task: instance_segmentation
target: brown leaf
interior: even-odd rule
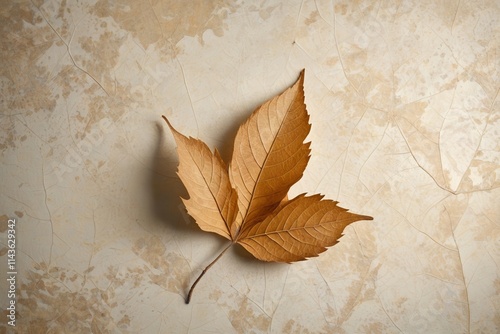
[[[310,130],[309,118],[304,101],[304,70],[296,83],[282,93],[268,101],[258,108],[239,129],[235,141],[229,172],[216,149],[214,155],[205,144],[197,139],[185,137],[174,129],[165,117],[178,146],[179,162],[179,176],[187,189],[191,199],[183,200],[189,213],[203,230],[217,233],[232,241],[213,262],[209,264],[193,284],[186,299],[188,304],[193,289],[204,274],[224,253],[232,244],[239,243],[257,258],[264,261],[293,262],[316,256],[337,242],[346,226],[358,220],[371,220],[372,217],[351,213],[337,206],[337,202],[322,199],[322,194],[307,197],[303,194],[289,201],[287,195],[289,188],[301,178],[309,159],[310,143],[303,143]]]
[[[178,146],[177,150],[179,157],[179,163],[178,174],[183,183],[188,191],[190,198],[183,200],[188,212],[195,220],[202,230],[210,232],[214,232],[230,240],[234,240],[230,234],[231,226],[234,223],[238,213],[237,208],[237,195],[235,190],[231,186],[228,176],[227,168],[216,149],[213,155],[206,144],[199,140],[190,137],[188,138],[176,131],[171,125],[165,117],[164,118],[172,132]]]
[[[346,226],[355,221],[362,220],[371,220],[372,217],[358,215],[349,212],[345,209],[337,206],[337,202],[329,200],[321,200],[323,195],[314,195],[308,198],[303,194],[291,200],[274,212],[269,215],[265,220],[255,224],[249,228],[244,230],[237,242],[257,258],[264,261],[289,262],[303,260],[308,257],[314,257],[326,250],[326,247],[336,244]]]
[[[309,159],[310,143],[303,143],[310,130],[309,118],[304,101],[303,83],[304,79],[304,71],[302,71],[296,83],[281,94],[266,102],[254,112],[244,124],[239,129],[235,139],[233,155],[229,171],[230,179],[238,194],[239,209],[243,217],[243,224],[247,226],[264,219],[280,202],[287,194],[291,186],[301,178]]]

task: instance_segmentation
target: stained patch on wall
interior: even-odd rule
[[[232,0],[226,0],[210,1],[198,0],[187,3],[169,0],[161,0],[151,1],[147,4],[131,0],[126,0],[111,2],[107,0],[100,0],[94,6],[93,13],[99,17],[112,17],[122,29],[129,31],[134,37],[138,39],[144,49],[155,43],[166,44],[174,47],[184,36],[197,37],[203,44],[203,33],[211,29],[216,36],[222,36],[225,28],[224,21],[228,14],[235,11],[237,4]]]
[[[0,46],[0,57],[3,62],[11,65],[0,67],[0,104],[3,110],[4,116],[0,118],[0,155],[8,148],[15,148],[22,139],[22,134],[18,133],[15,124],[17,120],[16,115],[29,115],[35,112],[46,111],[53,111],[56,103],[49,83],[50,71],[46,66],[37,65],[37,60],[51,47],[55,40],[50,27],[44,25],[43,17],[36,13],[36,9],[29,3],[8,2],[2,5],[0,12],[0,30],[3,40]],[[26,26],[31,27],[26,30]]]
[[[37,265],[28,274],[25,281],[20,283],[18,287],[18,314],[19,320],[16,327],[20,332],[28,333],[53,332],[80,333],[84,332],[101,333],[109,333],[127,329],[129,321],[127,315],[111,315],[112,302],[115,296],[114,291],[115,286],[105,290],[98,289],[86,276],[65,268],[49,267],[45,262]],[[76,286],[81,287],[76,290]]]
[[[171,292],[182,295],[191,276],[189,269],[190,267],[186,259],[178,254],[167,252],[165,245],[159,237],[150,237],[148,238],[141,238],[136,241],[132,250],[137,255],[149,265],[142,269],[148,272],[148,276],[152,283],[158,285]]]

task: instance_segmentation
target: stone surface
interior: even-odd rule
[[[22,333],[206,333],[495,333],[500,331],[500,44],[500,6],[498,1],[247,1],[176,1],[168,0],[70,1],[7,1],[0,10],[1,173],[0,226],[1,273],[7,266],[7,219],[17,221],[17,332]],[[177,158],[173,138],[160,117],[163,113],[180,132],[202,139],[228,159],[237,127],[260,104],[294,82],[302,68],[306,68],[305,91],[311,122],[312,157],[302,180],[292,188],[290,195],[319,192],[356,212],[373,216],[375,221],[356,223],[347,228],[340,243],[315,259],[290,265],[257,262],[240,248],[227,253],[205,276],[196,289],[191,304],[183,304],[189,285],[224,246],[224,239],[201,231],[185,213],[179,197],[186,194],[176,175]],[[7,306],[7,296],[0,297],[3,311]],[[0,280],[1,292],[6,291],[7,281]]]

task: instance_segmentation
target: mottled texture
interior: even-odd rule
[[[18,332],[23,333],[178,333],[218,332],[223,333],[500,333],[500,175],[500,5],[496,0],[292,1],[200,1],[154,0],[142,2],[127,0],[89,1],[7,1],[0,7],[0,117],[0,261],[3,274],[7,256],[7,219],[16,218],[18,282]],[[164,113],[180,132],[201,138],[229,162],[236,129],[257,106],[291,85],[302,68],[306,68],[305,93],[312,129],[306,140],[311,142],[312,155],[303,178],[291,189],[290,198],[302,192],[321,193],[354,211],[375,217],[374,221],[353,223],[337,245],[313,260],[290,265],[261,263],[247,257],[241,247],[227,253],[203,278],[190,305],[183,304],[188,285],[224,246],[219,239],[201,231],[186,214],[178,195],[186,195],[175,172],[177,163],[173,138],[162,130]],[[8,298],[1,296],[1,308],[5,310]],[[0,291],[6,291],[6,279],[1,279]]]

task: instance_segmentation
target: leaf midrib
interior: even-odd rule
[[[291,229],[273,231],[265,233],[261,233],[250,236],[240,239],[240,241],[242,240],[255,238],[259,237],[268,236],[274,234],[285,233],[289,233],[293,231],[309,229],[323,226],[324,225],[336,223],[343,223],[351,220],[349,219],[343,219],[341,220],[329,221],[312,226],[308,227],[306,226],[290,228]]]
[[[227,230],[228,235],[232,241],[232,238],[229,225],[227,220],[224,216],[223,212],[216,197],[213,192],[204,175],[198,164],[199,163],[195,163],[198,170],[203,177],[203,179],[218,209],[220,215],[224,223]],[[212,178],[214,170],[213,165],[214,167],[213,159],[212,162],[212,168],[210,180],[212,180]],[[188,150],[189,154],[191,157],[192,161],[196,161],[193,156],[191,152],[191,151]],[[216,158],[215,152],[213,155],[212,153],[212,159]],[[231,198],[230,193],[227,197]],[[223,167],[222,170],[226,170]],[[231,191],[233,190],[231,186]],[[210,149],[206,148],[210,151]]]
[[[246,220],[250,211],[251,206],[256,193],[256,189],[260,181],[261,176],[265,168],[267,162],[276,142],[279,135],[283,128],[283,126],[289,114],[292,105],[295,99],[295,95],[285,113],[285,115],[276,134],[270,147],[270,149],[264,160],[263,165],[259,172],[253,188],[245,216],[242,221],[239,234],[239,236],[245,227]],[[269,112],[267,115],[269,119]]]

